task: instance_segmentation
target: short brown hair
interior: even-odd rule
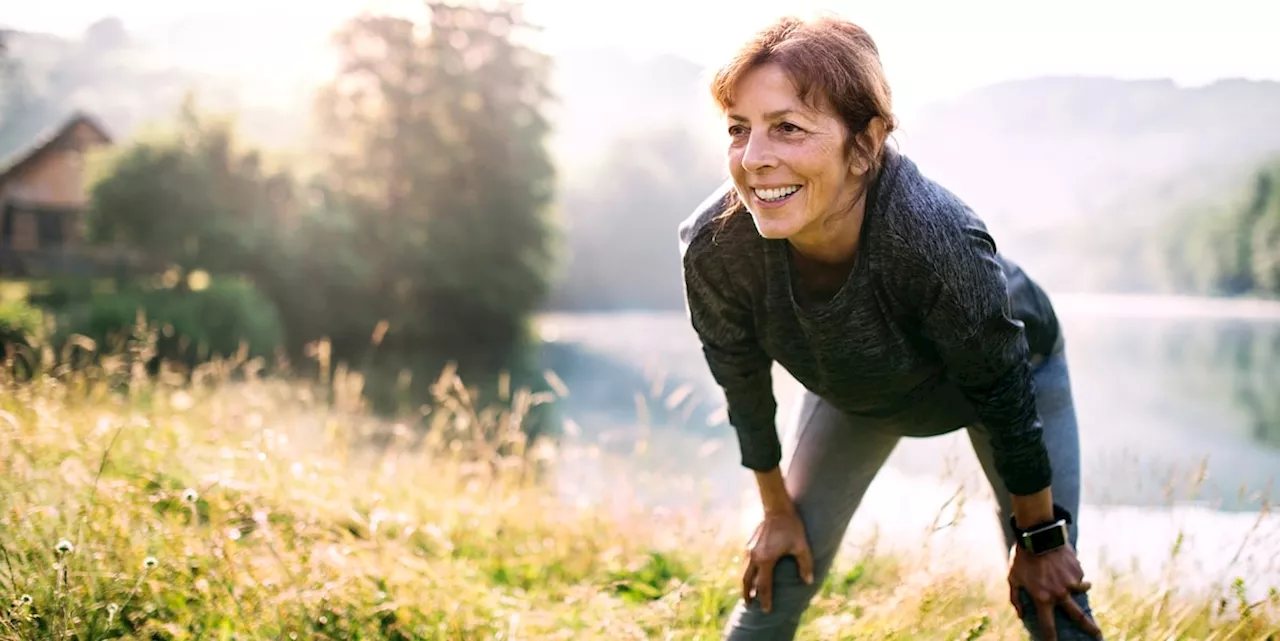
[[[877,117],[883,122],[885,137],[893,132],[897,124],[892,111],[892,95],[882,68],[877,45],[866,31],[852,22],[831,16],[821,16],[807,20],[796,17],[784,17],[758,32],[714,75],[710,87],[712,97],[721,110],[727,110],[733,103],[735,86],[742,77],[752,70],[769,63],[777,64],[784,70],[795,86],[801,100],[811,108],[833,111],[846,128],[845,155],[855,150],[866,155],[873,174],[879,165],[879,150],[864,147],[858,138]]]

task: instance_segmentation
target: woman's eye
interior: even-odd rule
[[[802,131],[800,128],[791,123],[784,122],[779,125],[779,130],[783,133],[790,134],[794,133],[798,133]]]
[[[734,136],[735,137],[743,135],[746,133],[746,128],[740,125],[735,125],[730,127],[728,131],[730,136]]]

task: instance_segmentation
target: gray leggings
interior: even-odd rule
[[[734,641],[786,641],[794,637],[802,615],[830,569],[850,521],[868,487],[900,439],[891,425],[879,425],[844,415],[813,394],[804,393],[793,433],[798,440],[785,480],[805,526],[815,565],[815,582],[808,586],[800,579],[794,558],[784,557],[775,565],[772,613],[764,613],[754,601],[749,607],[739,602],[725,626],[725,638]],[[1080,472],[1077,424],[1065,355],[1060,347],[1053,355],[1035,365],[1038,410],[1043,423],[1044,439],[1053,468],[1052,488],[1055,501],[1078,515],[1080,498]],[[1007,523],[1012,510],[1010,498],[993,466],[993,452],[986,431],[953,389],[923,415],[912,418],[934,424],[905,426],[907,432],[925,433],[951,431],[965,425],[978,459],[998,499],[1000,521],[1005,534],[1005,551],[1013,545],[1013,534]],[[1058,609],[1055,619],[1058,640],[1092,639]],[[1024,589],[1020,595],[1024,610],[1023,625],[1036,640],[1036,608]],[[1078,594],[1075,601],[1092,616],[1087,596]],[[1071,545],[1076,546],[1077,526],[1070,526]]]

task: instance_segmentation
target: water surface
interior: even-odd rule
[[[1280,525],[1275,517],[1260,515],[1280,467],[1280,304],[1202,299],[1056,295],[1055,302],[1066,332],[1066,347],[1080,423],[1084,488],[1081,551],[1096,563],[1136,563],[1152,571],[1160,570],[1179,531],[1186,537],[1184,561],[1202,578],[1240,571],[1280,585]],[[752,477],[738,465],[737,445],[687,319],[679,312],[548,315],[540,321],[544,336],[572,349],[551,364],[572,390],[563,407],[584,447],[566,475],[566,487],[596,501],[629,486],[628,499],[666,508],[698,507],[727,515],[729,529],[750,527],[756,518]],[[851,527],[850,542],[879,531],[881,541],[908,542],[952,519],[957,491],[965,497],[962,522],[945,529],[944,544],[992,552],[961,555],[968,559],[1001,560],[990,492],[965,436],[959,433],[934,438],[903,440],[875,481]],[[798,385],[780,368],[774,370],[783,440]]]

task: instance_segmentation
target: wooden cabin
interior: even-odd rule
[[[66,265],[79,249],[81,240],[78,220],[88,201],[84,171],[84,155],[90,148],[112,144],[112,139],[102,126],[86,114],[76,114],[0,163],[0,276],[25,276],[32,271],[62,271],[57,265]]]

